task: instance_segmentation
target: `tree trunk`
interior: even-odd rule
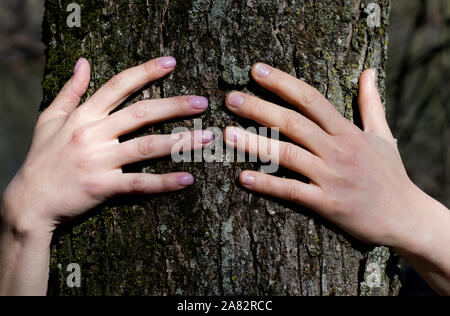
[[[396,262],[388,249],[365,246],[344,234],[340,230],[301,207],[249,193],[236,182],[239,172],[248,168],[258,170],[260,164],[230,162],[230,156],[223,162],[175,163],[167,159],[129,166],[125,170],[161,173],[176,171],[189,171],[196,177],[196,185],[182,192],[141,198],[127,197],[111,202],[77,223],[60,231],[52,248],[50,290],[51,295],[374,295],[397,295],[400,284],[390,268]],[[349,120],[360,116],[354,109],[359,74],[370,66],[378,70],[380,91],[384,92],[385,69],[387,49],[387,28],[390,4],[389,0],[161,0],[116,0],[106,1],[80,0],[82,24],[80,28],[69,28],[66,23],[68,1],[47,0],[44,22],[44,41],[47,46],[47,59],[43,107],[48,105],[72,73],[72,66],[80,56],[87,57],[93,68],[92,81],[88,96],[120,71],[159,56],[170,55],[177,57],[178,65],[173,74],[135,95],[129,103],[146,98],[160,98],[186,94],[204,95],[210,98],[211,108],[202,118],[203,127],[237,125],[246,126],[252,123],[240,119],[224,109],[224,98],[229,91],[235,89],[248,92],[283,103],[256,86],[249,77],[250,66],[260,60],[282,69],[313,85],[326,95]],[[148,133],[170,133],[175,126],[193,127],[192,119],[150,126],[127,138]],[[69,263],[79,263],[82,275],[81,288],[69,288],[65,282],[69,274],[65,269]],[[376,24],[376,8],[381,8],[380,25]],[[292,177],[289,171],[282,168],[278,175]]]

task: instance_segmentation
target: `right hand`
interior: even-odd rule
[[[382,103],[376,87],[376,73],[372,70],[365,71],[361,77],[358,101],[364,127],[362,130],[344,118],[327,99],[314,88],[302,81],[284,72],[264,64],[258,64],[253,67],[252,75],[258,84],[279,96],[299,109],[303,114],[251,96],[236,92],[229,95],[226,101],[227,106],[232,112],[269,127],[278,127],[283,134],[290,138],[293,142],[277,142],[233,127],[227,128],[225,140],[227,144],[256,155],[262,156],[270,151],[266,148],[278,148],[279,157],[275,157],[277,163],[309,178],[309,183],[277,177],[253,171],[244,171],[240,177],[240,182],[245,188],[260,193],[291,201],[307,207],[336,224],[350,234],[365,242],[390,246],[398,248],[411,248],[411,231],[420,232],[426,242],[430,226],[422,225],[429,215],[424,212],[430,204],[427,196],[415,186],[409,178],[403,165],[396,143],[387,123]]]
[[[180,190],[194,183],[192,175],[185,173],[175,173],[162,175],[148,174],[123,174],[121,166],[140,161],[170,155],[172,145],[180,141],[171,135],[156,135],[143,137],[120,143],[118,137],[149,124],[179,117],[196,115],[206,111],[209,102],[205,97],[187,96],[166,99],[141,101],[115,113],[110,113],[127,98],[150,82],[160,79],[174,70],[177,62],[171,56],[150,61],[142,65],[125,71],[116,76],[100,89],[84,104],[78,107],[81,97],[86,93],[90,80],[90,66],[86,59],[80,59],[75,68],[74,74],[48,109],[43,112],[38,121],[29,153],[24,164],[6,190],[4,196],[5,212],[2,216],[3,220],[16,231],[23,233],[37,230],[51,234],[61,222],[77,217],[112,197],[121,194],[148,194]],[[183,148],[194,149],[202,148],[213,140],[213,133],[205,131],[179,135],[186,144]]]

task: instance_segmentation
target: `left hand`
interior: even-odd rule
[[[25,162],[6,190],[4,196],[4,210],[1,215],[4,222],[23,234],[47,233],[50,237],[54,230],[64,221],[74,219],[113,197],[125,194],[150,194],[182,190],[193,184],[194,178],[189,173],[179,172],[160,175],[143,173],[132,174],[123,172],[122,167],[128,164],[170,155],[174,144],[182,144],[184,151],[206,147],[213,139],[213,133],[206,131],[189,132],[176,135],[154,135],[137,138],[123,143],[119,142],[119,137],[150,124],[176,118],[201,114],[207,110],[209,100],[200,96],[182,96],[165,99],[143,100],[118,111],[113,112],[127,98],[150,82],[163,78],[175,69],[176,61],[173,57],[161,57],[124,71],[111,79],[84,103],[79,105],[81,99],[88,87],[90,80],[90,66],[87,60],[80,59],[71,78],[51,105],[40,116],[35,129],[31,147]]]

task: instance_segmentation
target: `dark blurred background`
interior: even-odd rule
[[[4,188],[21,164],[26,154],[41,100],[42,96],[41,85],[44,67],[44,46],[41,42],[41,27],[43,11],[43,0],[0,0],[0,7],[0,193]]]
[[[450,0],[393,0],[393,9],[391,17],[389,62],[387,92],[388,118],[395,135],[398,139],[401,152],[409,174],[416,184],[446,205],[450,206],[450,26]]]
[[[450,37],[450,0],[393,0],[390,31],[390,49],[388,71],[387,96],[388,118],[395,135],[399,141],[399,146],[408,171],[414,182],[424,190],[449,207],[450,203]],[[43,0],[1,0],[0,7],[0,193],[20,166],[26,154],[42,97],[41,84],[44,67],[44,48],[41,42],[41,21],[43,13]],[[427,294],[431,293],[414,273],[405,272],[405,294]]]

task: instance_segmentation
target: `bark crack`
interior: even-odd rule
[[[249,226],[248,230],[250,238],[250,251],[252,255],[252,263],[254,271],[254,278],[257,291],[256,295],[260,295],[259,290],[259,281],[258,264],[257,249],[257,245],[253,231],[253,218],[252,214],[253,210],[249,208],[246,210],[248,210],[249,216]]]

